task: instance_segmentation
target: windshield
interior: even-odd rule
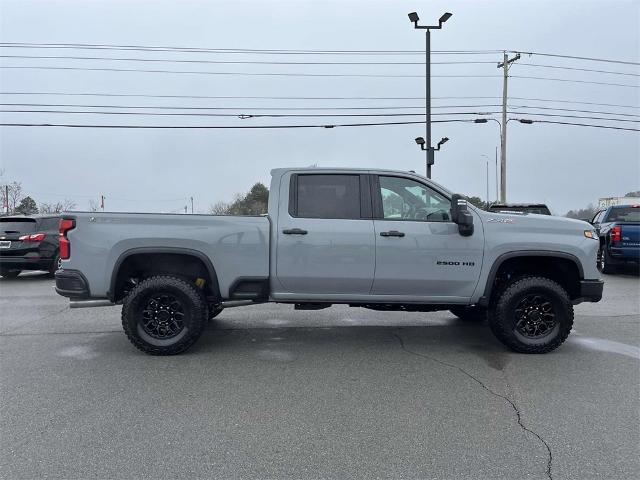
[[[18,233],[22,234],[27,233],[31,233],[35,231],[36,223],[35,219],[23,218],[25,219],[9,218],[0,218],[0,233]]]
[[[624,206],[626,207],[620,207],[612,208],[609,213],[605,222],[640,222],[640,207]]]

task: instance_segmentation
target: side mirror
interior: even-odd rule
[[[460,235],[465,236],[470,236],[474,233],[473,216],[468,210],[466,198],[459,194],[455,194],[452,196],[451,211],[451,215],[452,221],[458,225]]]

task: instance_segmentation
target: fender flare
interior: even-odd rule
[[[524,251],[509,252],[502,254],[496,259],[491,267],[489,274],[486,281],[484,292],[477,303],[482,306],[488,306],[496,276],[499,269],[506,260],[519,257],[554,257],[569,260],[576,265],[580,279],[584,279],[584,271],[580,260],[574,255],[566,252],[546,250],[522,250]]]
[[[137,247],[124,251],[118,258],[115,263],[112,271],[109,290],[106,296],[113,302],[115,302],[115,290],[117,277],[122,264],[125,260],[133,255],[140,254],[161,254],[165,253],[170,254],[185,255],[195,257],[202,261],[210,276],[213,288],[219,298],[220,292],[218,278],[216,270],[208,256],[201,251],[187,248],[177,247]]]

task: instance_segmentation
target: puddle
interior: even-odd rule
[[[86,346],[71,346],[73,347],[68,347],[58,352],[59,356],[74,358],[81,360],[89,360],[98,357],[99,355],[92,347]]]
[[[285,362],[291,362],[295,360],[296,356],[291,352],[286,350],[278,349],[263,349],[255,352],[255,354],[259,359],[268,361]]]
[[[618,354],[640,360],[640,348],[622,343],[603,339],[578,336],[573,336],[568,340],[570,343],[577,344],[588,349]]]

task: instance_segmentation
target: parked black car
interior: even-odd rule
[[[0,276],[7,278],[14,278],[23,270],[44,270],[52,274],[60,267],[59,244],[59,223],[60,217],[56,215],[37,215],[33,216],[10,216],[0,217]]]
[[[501,204],[497,203],[489,206],[488,211],[500,213],[500,212],[509,213],[529,213],[547,215],[551,215],[549,208],[544,204]]]

